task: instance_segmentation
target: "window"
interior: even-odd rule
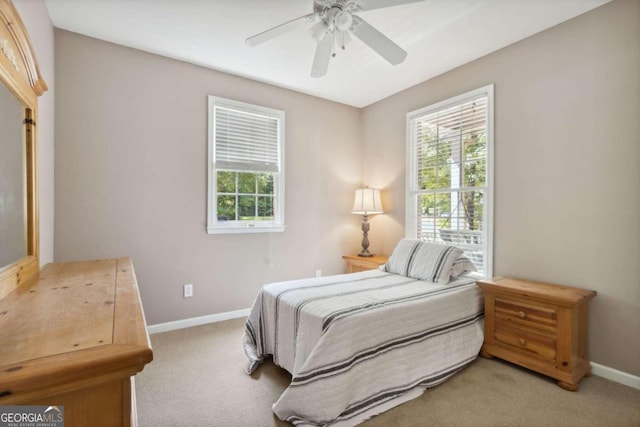
[[[493,139],[493,84],[485,87],[407,114],[407,162],[406,229],[407,237],[438,243],[454,245],[464,250],[465,254],[473,261],[481,275],[490,277],[492,273],[492,189],[493,167],[492,163]]]
[[[272,109],[220,98],[209,95],[209,179],[208,202],[208,233],[236,233],[284,231],[284,112]]]

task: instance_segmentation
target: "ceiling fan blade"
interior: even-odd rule
[[[322,7],[331,7],[331,6],[333,3],[333,1],[331,0],[314,0],[314,4],[316,4]]]
[[[313,63],[311,72],[311,76],[316,78],[324,76],[327,72],[334,42],[334,33],[327,33],[318,44],[316,50]]]
[[[354,15],[353,18],[355,27],[352,31],[353,35],[354,35],[376,52],[386,60],[393,65],[401,64],[407,56],[407,52],[387,37],[365,21],[359,17]]]
[[[320,20],[320,21],[313,25],[310,30],[311,34],[313,38],[316,42],[320,42],[324,37],[326,35],[329,28],[327,24],[324,21]]]
[[[311,13],[306,15],[299,17],[260,33],[246,39],[246,43],[251,46],[255,46],[265,42],[288,32],[304,26],[309,23],[314,22],[317,18],[317,13]]]
[[[358,9],[362,11],[366,11],[383,8],[401,5],[412,3],[420,2],[424,2],[426,0],[361,0],[357,1]]]

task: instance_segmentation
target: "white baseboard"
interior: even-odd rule
[[[596,375],[631,387],[636,389],[640,389],[640,377],[599,364],[591,362],[592,370],[593,375]]]
[[[234,319],[248,316],[251,309],[243,309],[234,311],[215,314],[152,325],[148,326],[148,333],[152,334],[176,330]],[[636,389],[640,389],[640,377],[602,365],[597,363],[591,362],[593,374],[631,387]]]
[[[250,312],[250,309],[243,309],[234,311],[215,314],[192,318],[158,324],[148,326],[148,333],[152,334],[171,331],[191,327],[234,319],[248,316]]]

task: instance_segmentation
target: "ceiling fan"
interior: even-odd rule
[[[255,46],[291,31],[311,24],[311,34],[318,41],[311,72],[311,77],[321,77],[325,75],[328,69],[330,58],[336,55],[334,48],[338,47],[343,50],[350,40],[352,35],[358,38],[386,60],[393,65],[401,64],[407,56],[407,52],[360,17],[355,13],[405,4],[420,2],[425,0],[314,0],[313,12],[289,21],[246,39],[246,43],[251,46]]]

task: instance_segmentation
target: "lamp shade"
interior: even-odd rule
[[[355,199],[352,211],[353,214],[369,215],[370,214],[379,214],[384,213],[381,203],[380,194],[380,190],[369,188],[364,188],[360,189],[357,189],[355,193]]]

